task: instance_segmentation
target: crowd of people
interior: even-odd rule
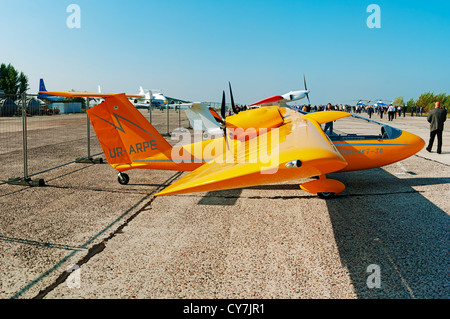
[[[389,115],[387,120],[392,121],[398,117],[396,116],[401,116],[405,117],[407,113],[407,107],[405,106],[382,105],[359,105],[353,106],[349,105],[337,104],[334,105],[329,103],[331,105],[331,109],[334,110],[343,111],[351,113],[358,114],[367,113],[370,119],[374,113],[376,114],[382,119],[385,114]],[[298,105],[294,107],[305,112],[314,112],[323,111],[327,110],[327,105]],[[410,107],[410,112],[411,116],[423,116],[424,111],[423,107],[415,106]]]
[[[371,106],[373,105],[364,106],[336,105],[329,103],[326,105],[321,105],[312,107],[311,105],[304,105],[294,106],[298,109],[307,112],[329,111],[334,110],[357,113],[367,113],[371,119],[372,113],[377,113],[383,119],[383,113],[388,113],[388,121],[392,121],[399,116],[405,117],[407,112],[406,106],[400,106],[396,107],[392,105]],[[446,120],[448,110],[440,107],[440,102],[435,102],[435,108],[428,113],[427,120],[430,124],[430,138],[426,150],[430,153],[433,146],[435,138],[437,137],[437,153],[442,154],[442,136],[444,128],[444,123]],[[414,106],[410,108],[411,116],[423,116],[423,107]],[[329,132],[329,134],[333,134],[333,121],[325,124],[324,132]]]

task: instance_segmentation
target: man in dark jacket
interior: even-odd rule
[[[444,122],[446,121],[447,111],[440,108],[440,102],[435,102],[435,109],[431,110],[428,115],[427,119],[430,124],[430,138],[429,143],[426,149],[430,153],[436,136],[438,137],[437,153],[440,154],[442,150],[442,135],[444,127]]]

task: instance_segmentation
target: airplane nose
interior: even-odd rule
[[[412,133],[411,133],[404,131],[402,133],[402,137],[405,141],[408,146],[408,150],[410,154],[409,156],[411,156],[415,154],[424,148],[425,144],[425,141],[420,137]]]

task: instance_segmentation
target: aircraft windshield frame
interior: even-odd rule
[[[333,125],[333,134],[330,134],[327,130],[327,135],[332,141],[351,140],[385,140],[398,138],[402,134],[402,130],[399,129],[378,121],[354,114],[351,114],[351,116],[335,121]],[[360,128],[353,131],[356,127],[356,125],[352,125],[352,121],[359,125],[360,121],[365,121],[368,125],[362,125]],[[309,114],[309,113],[299,109],[291,108],[302,114]],[[325,124],[321,126],[324,128]]]

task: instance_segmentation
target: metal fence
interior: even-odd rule
[[[38,100],[36,95],[28,95],[15,96],[3,94],[0,98],[0,185],[14,184],[40,186],[45,184],[45,173],[60,167],[76,163],[97,163],[103,161],[101,148],[84,108],[70,112],[62,112],[50,104]],[[161,134],[168,135],[177,128],[190,128],[190,123],[183,109],[178,105],[169,105],[163,109],[147,108],[138,109]],[[94,106],[92,101],[86,100],[86,109]]]

